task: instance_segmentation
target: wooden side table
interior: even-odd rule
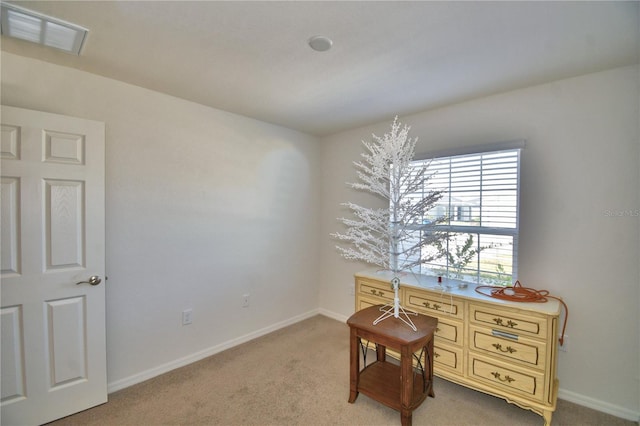
[[[401,412],[401,425],[411,425],[413,411],[429,396],[434,397],[433,384],[433,337],[438,319],[421,314],[410,316],[418,331],[414,331],[400,319],[391,317],[373,326],[373,321],[380,316],[382,304],[358,311],[347,320],[350,330],[350,391],[349,402],[353,404],[360,392],[383,404]],[[363,340],[376,343],[376,361],[367,366],[365,355],[364,368],[360,371],[360,348],[366,354]],[[386,347],[397,350],[401,354],[400,366],[386,361]],[[413,364],[414,358],[417,364],[415,371]]]

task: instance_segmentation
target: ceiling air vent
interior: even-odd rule
[[[1,14],[0,27],[2,35],[20,39],[58,49],[72,54],[79,55],[88,33],[87,29],[71,23],[10,4],[1,3]]]

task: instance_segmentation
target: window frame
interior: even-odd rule
[[[475,242],[475,247],[480,248],[481,235],[494,236],[506,236],[512,238],[511,258],[512,258],[510,283],[496,279],[497,285],[509,285],[516,281],[518,276],[518,252],[520,224],[521,177],[522,159],[522,154],[525,144],[525,140],[515,140],[476,147],[472,147],[442,151],[414,157],[413,163],[425,162],[427,169],[433,160],[460,159],[465,157],[489,155],[501,153],[516,152],[515,164],[517,168],[515,175],[516,182],[515,213],[515,223],[513,227],[451,224],[451,217],[447,218],[449,222],[440,224],[408,225],[410,229],[423,232],[430,230],[455,234],[470,234],[478,237]],[[476,267],[465,267],[465,270],[473,270],[474,282],[479,285],[488,283],[482,280],[481,274],[490,272],[481,270],[481,253],[480,257],[476,257]],[[418,273],[429,275],[439,275],[432,270],[434,265],[420,264]],[[450,215],[459,213],[451,211],[451,207],[458,207],[451,204],[451,197],[449,197],[449,204],[446,210]],[[445,270],[448,277],[452,268],[449,262],[447,257]],[[449,179],[448,190],[443,192],[445,196],[452,189],[451,179]],[[450,161],[447,173],[451,176],[452,166]],[[431,188],[427,182],[427,190],[436,190],[439,188]],[[482,189],[482,173],[478,181]],[[484,190],[480,189],[481,198]],[[482,170],[484,166],[480,166],[478,170]],[[465,277],[473,275],[467,273]],[[463,216],[468,214],[463,212]],[[495,273],[500,276],[500,272]],[[472,207],[467,208],[471,211]]]

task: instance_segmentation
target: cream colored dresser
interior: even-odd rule
[[[473,389],[503,398],[509,402],[542,415],[547,426],[551,424],[552,415],[556,408],[558,381],[556,376],[557,356],[558,324],[560,313],[560,303],[553,299],[543,303],[524,303],[504,301],[479,294],[473,285],[460,290],[454,282],[450,288],[438,283],[435,277],[420,276],[405,274],[401,279],[399,294],[400,302],[404,308],[439,318],[434,343],[434,373],[440,377]],[[355,280],[356,310],[379,304],[393,303],[394,292],[390,285],[391,273],[372,270],[356,274]]]

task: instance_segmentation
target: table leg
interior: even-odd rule
[[[376,342],[376,349],[377,361],[381,362],[385,362],[386,360],[386,347],[380,344],[377,344]]]
[[[355,328],[351,328],[350,331],[350,394],[348,402],[351,403],[355,402],[355,401],[358,396],[359,372],[360,368],[359,363],[359,351],[360,339],[357,334],[357,330]]]
[[[404,411],[406,410],[402,409],[401,414],[401,426],[411,426],[412,424],[412,413],[410,410]]]
[[[428,388],[428,396],[435,397],[433,382],[433,372],[434,350],[434,341],[433,336],[427,344],[427,348],[426,355],[427,359],[425,359],[425,368],[429,369],[427,376],[429,381]]]
[[[401,346],[400,366],[401,372],[400,376],[401,384],[401,426],[410,426],[412,422],[412,413],[411,406],[413,394],[413,383],[414,379],[413,370],[413,355],[408,346]]]

